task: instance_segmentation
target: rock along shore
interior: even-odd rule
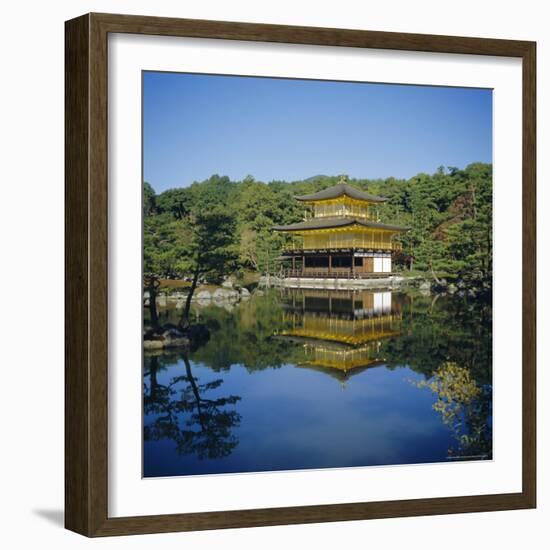
[[[194,349],[199,345],[208,341],[210,337],[210,332],[206,326],[201,324],[192,325],[184,331],[173,325],[166,325],[157,331],[148,331],[144,334],[143,341],[143,348],[145,352],[172,348]]]

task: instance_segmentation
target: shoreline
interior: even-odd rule
[[[394,289],[418,282],[418,279],[408,278],[400,276],[386,276],[386,277],[363,279],[320,278],[308,277],[295,277],[282,279],[277,277],[261,278],[259,284],[260,287],[264,287],[305,288],[333,290],[345,289],[350,290],[379,289]]]

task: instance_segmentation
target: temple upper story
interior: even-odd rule
[[[311,210],[306,210],[305,219],[314,218],[347,217],[352,217],[375,221],[379,221],[378,208],[379,204],[388,200],[384,197],[370,195],[349,185],[342,181],[340,183],[316,193],[294,197],[299,201],[306,205],[310,206]]]
[[[275,226],[274,230],[302,237],[299,248],[305,249],[326,248],[366,248],[390,250],[396,248],[393,236],[407,230],[407,228],[392,224],[380,222],[378,206],[388,200],[384,197],[371,195],[353,187],[342,181],[338,184],[315,193],[294,197],[307,207],[303,221],[287,225]]]

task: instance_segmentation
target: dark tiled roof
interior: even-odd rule
[[[400,226],[376,222],[357,218],[343,217],[322,217],[320,218],[313,218],[304,222],[301,222],[283,226],[274,226],[273,229],[277,231],[295,231],[336,228],[349,226],[355,224],[370,228],[384,229],[398,231],[406,231],[410,228]]]
[[[300,201],[315,201],[326,200],[340,197],[340,196],[345,195],[352,198],[372,202],[384,202],[388,200],[388,198],[370,195],[349,185],[344,183],[341,183],[313,194],[294,197]]]
[[[335,367],[316,364],[311,362],[298,364],[298,367],[313,370],[324,373],[341,382],[345,382],[350,378],[363,372],[369,369],[378,367],[387,364],[378,360],[373,360],[372,362],[361,366],[353,366],[346,370],[343,370]]]

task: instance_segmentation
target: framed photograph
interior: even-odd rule
[[[88,13],[66,24],[66,527],[87,537],[532,508],[536,507],[536,376],[535,99],[536,47],[534,42]]]

